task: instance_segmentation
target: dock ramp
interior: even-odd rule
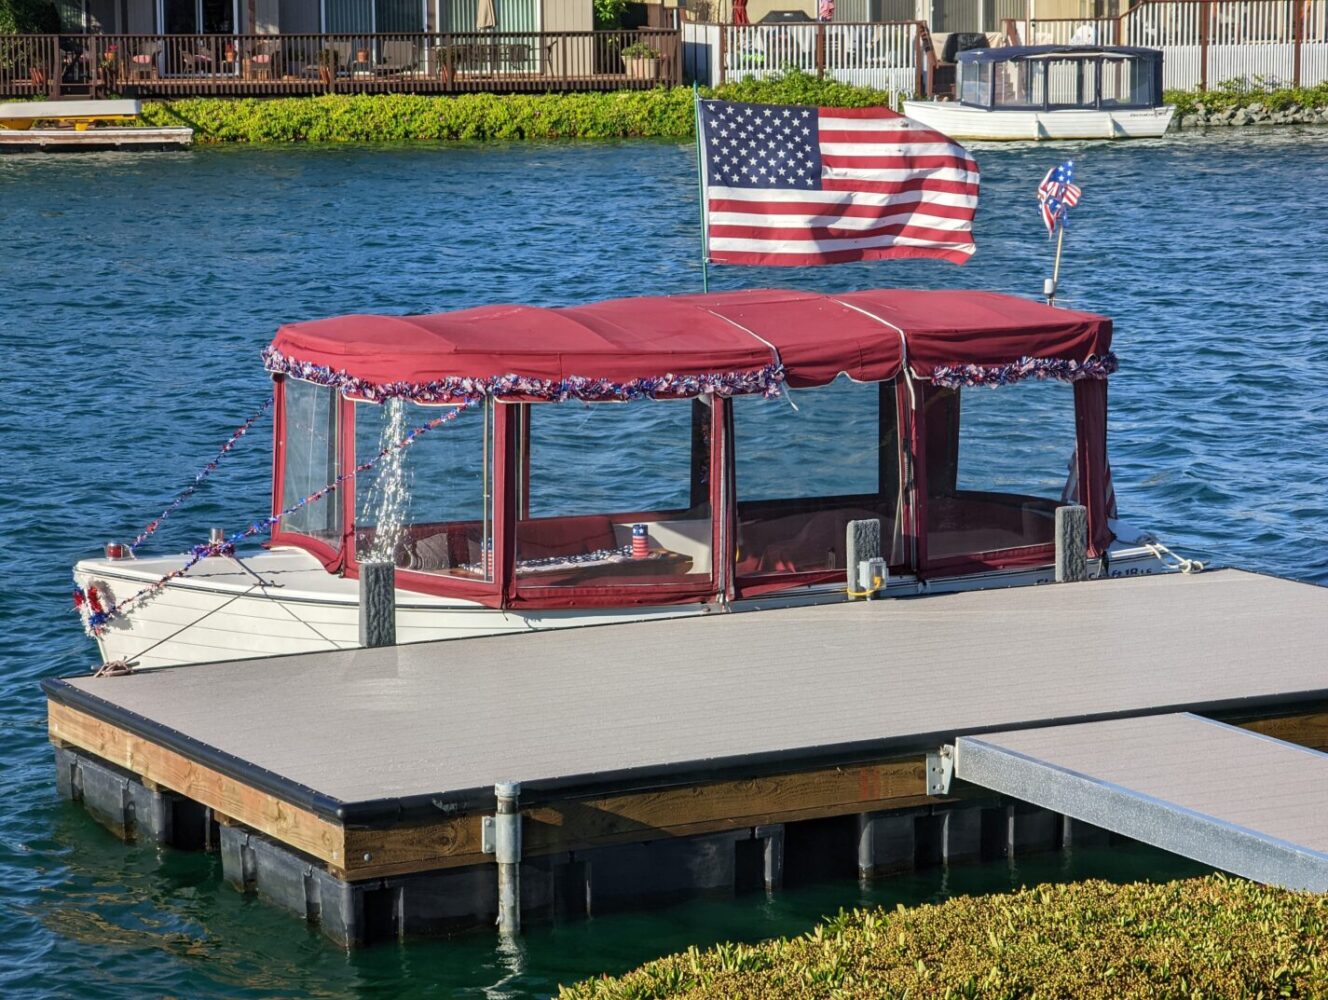
[[[1263,883],[1319,892],[1328,891],[1328,755],[1186,712],[958,737],[953,746],[954,777]]]

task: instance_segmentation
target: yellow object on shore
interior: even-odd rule
[[[39,122],[46,121],[72,127],[77,131],[84,131],[99,122],[122,122],[135,120],[141,112],[141,103],[137,100],[105,100],[33,101],[0,104],[0,128],[26,132]]]

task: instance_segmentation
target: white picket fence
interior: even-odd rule
[[[1328,80],[1328,0],[1145,0],[1116,19],[1006,21],[1005,32],[1010,41],[1020,44],[1121,44],[1161,49],[1164,54],[1164,85],[1169,88],[1194,89],[1234,81],[1253,88],[1262,85],[1314,85]]]
[[[1000,26],[1007,44],[1133,45],[1163,50],[1165,87],[1183,89],[1211,88],[1233,80],[1245,86],[1292,84],[1309,86],[1328,81],[1328,0],[1144,0],[1118,18],[1047,20],[1004,20]],[[927,76],[921,22],[748,25],[683,23],[687,77],[711,84],[752,77],[761,80],[791,67],[818,76],[906,95],[919,93]]]
[[[901,94],[916,94],[922,81],[919,22],[855,23],[830,22],[819,24],[745,25],[721,25],[719,82],[749,78],[764,79],[793,67],[814,76]]]

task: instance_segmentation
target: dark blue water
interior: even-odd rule
[[[222,886],[215,859],[124,847],[54,796],[39,678],[84,669],[96,655],[68,607],[69,566],[109,537],[131,537],[267,393],[256,354],[279,322],[351,311],[429,311],[502,300],[555,304],[606,296],[696,290],[700,284],[692,151],[663,143],[463,148],[238,149],[138,156],[0,159],[0,551],[3,672],[0,676],[0,994],[7,996],[539,995],[582,975],[620,970],[684,945],[797,931],[844,904],[917,900],[1050,878],[1171,876],[1192,868],[1142,849],[917,876],[863,893],[848,883],[788,892],[775,900],[695,903],[654,915],[599,920],[529,933],[518,952],[501,952],[487,935],[344,955],[288,917]],[[1154,143],[977,149],[985,180],[976,259],[963,268],[914,261],[805,270],[713,269],[712,288],[794,284],[833,290],[879,285],[982,288],[1036,295],[1051,255],[1036,215],[1032,191],[1049,165],[1073,153],[1086,194],[1068,236],[1062,286],[1067,304],[1113,315],[1123,370],[1112,383],[1111,455],[1123,513],[1184,550],[1232,564],[1328,583],[1328,200],[1328,129],[1221,131]],[[158,551],[187,545],[212,523],[238,527],[266,508],[266,433],[261,431],[162,533]]]

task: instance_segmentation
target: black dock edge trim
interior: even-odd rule
[[[48,699],[80,711],[165,747],[236,780],[327,818],[336,818],[343,805],[341,801],[234,756],[138,714],[113,704],[70,685],[60,678],[47,678],[40,683]]]
[[[1328,688],[1307,691],[1079,715],[879,739],[832,746],[790,749],[716,759],[689,761],[543,779],[520,776],[522,806],[539,806],[558,801],[657,791],[672,787],[727,780],[747,780],[787,772],[792,761],[799,771],[838,766],[857,766],[933,750],[962,736],[1188,712],[1220,718],[1268,718],[1300,712],[1317,705],[1328,708]],[[61,679],[42,680],[42,688],[51,700],[68,705],[158,743],[244,783],[347,826],[372,827],[442,815],[467,815],[492,811],[495,804],[493,787],[489,786],[399,797],[345,802],[257,766],[71,686]]]

